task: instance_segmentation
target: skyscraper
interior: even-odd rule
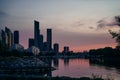
[[[14,43],[14,35],[15,34],[11,33],[11,45],[15,44]]]
[[[60,44],[56,43],[54,45],[54,52],[57,53],[59,52],[59,45]]]
[[[39,40],[39,36],[40,32],[39,27],[39,22],[34,20],[34,46],[35,46],[39,48],[39,42],[38,44]]]
[[[48,46],[46,41],[45,43],[44,41],[43,46],[43,51],[47,51],[47,46]]]
[[[47,51],[51,51],[52,49],[52,29],[47,29]]]
[[[14,31],[14,44],[19,44],[19,31]]]
[[[12,40],[13,42],[12,37],[12,33],[10,29],[6,27],[5,26],[5,31],[7,35],[8,39],[6,39],[8,44],[6,44],[6,47],[9,48],[12,46]]]
[[[34,46],[34,39],[30,38],[29,41],[29,48],[33,46]]]
[[[1,32],[2,42],[2,46],[5,47],[7,46],[5,45],[9,43],[7,43],[8,39],[7,41],[7,36],[5,32],[5,31],[2,30]]]
[[[40,51],[43,51],[43,35],[40,34],[39,37],[39,47]]]
[[[68,53],[69,51],[69,47],[68,46],[64,46],[64,50],[63,51],[64,53]]]

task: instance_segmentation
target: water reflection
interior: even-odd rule
[[[109,63],[105,64],[106,62],[103,60],[99,60],[99,62],[88,60],[90,59],[75,59],[63,58],[65,59],[61,58],[63,59],[58,59],[58,63],[59,63],[58,69],[52,72],[52,76],[64,76],[75,77],[79,77],[77,78],[82,77],[90,77],[93,75],[91,74],[102,75],[102,77],[107,77],[111,75],[112,75],[112,76],[115,80],[119,80],[120,76],[120,68],[119,70],[120,65],[114,66],[112,64],[112,67],[110,67],[111,63],[109,64],[107,64]],[[55,63],[51,64],[54,65],[54,64]]]
[[[111,63],[111,60],[97,59],[75,59],[65,58],[51,57],[53,58],[49,57],[40,57],[39,59],[43,61],[48,64],[50,65],[48,66],[52,66],[56,68],[56,70],[52,71],[47,71],[45,72],[44,70],[44,73],[41,73],[41,71],[37,70],[36,71],[34,70],[28,72],[28,73],[23,72],[17,73],[17,72],[12,76],[16,76],[18,74],[22,74],[23,77],[23,75],[25,76],[29,75],[30,77],[31,75],[38,76],[50,76],[48,77],[54,76],[52,77],[59,76],[63,76],[76,77],[80,78],[78,77],[91,77],[93,73],[94,74],[101,75],[104,77],[112,75],[113,78],[117,80],[117,79],[119,80],[120,76],[120,64],[118,64],[118,60],[116,61],[112,61]],[[1,69],[0,74],[1,75],[3,71]],[[13,72],[9,72],[10,74]]]
[[[54,65],[57,69],[59,65],[59,60],[56,56],[54,59],[53,57],[53,65],[54,63],[53,67]]]
[[[64,65],[67,66],[69,65],[69,58],[65,58],[63,59],[64,61]]]
[[[104,66],[108,69],[111,68],[115,68],[119,70],[120,68],[120,64],[117,62],[120,62],[120,59],[101,59],[103,58],[99,59],[97,58],[93,58],[91,59],[90,60],[90,65]]]

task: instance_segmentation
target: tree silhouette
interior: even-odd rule
[[[117,32],[115,32],[111,30],[109,30],[109,32],[112,36],[112,38],[116,38],[115,39],[118,44],[116,48],[119,48],[120,50],[120,30]],[[115,19],[117,23],[118,26],[120,26],[120,16],[116,16]]]

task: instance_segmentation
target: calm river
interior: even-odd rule
[[[52,66],[56,67],[58,69],[54,71],[52,71],[52,76],[62,76],[77,77],[90,77],[93,75],[91,74],[102,76],[102,77],[106,77],[113,78],[115,80],[120,80],[120,69],[114,67],[110,67],[96,64],[91,64],[89,60],[90,59],[54,59],[52,63]]]

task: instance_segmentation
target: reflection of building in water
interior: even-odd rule
[[[53,61],[53,66],[57,67],[58,69],[59,63],[59,59],[58,58],[54,58]]]
[[[64,65],[68,66],[69,64],[69,58],[64,58]]]

